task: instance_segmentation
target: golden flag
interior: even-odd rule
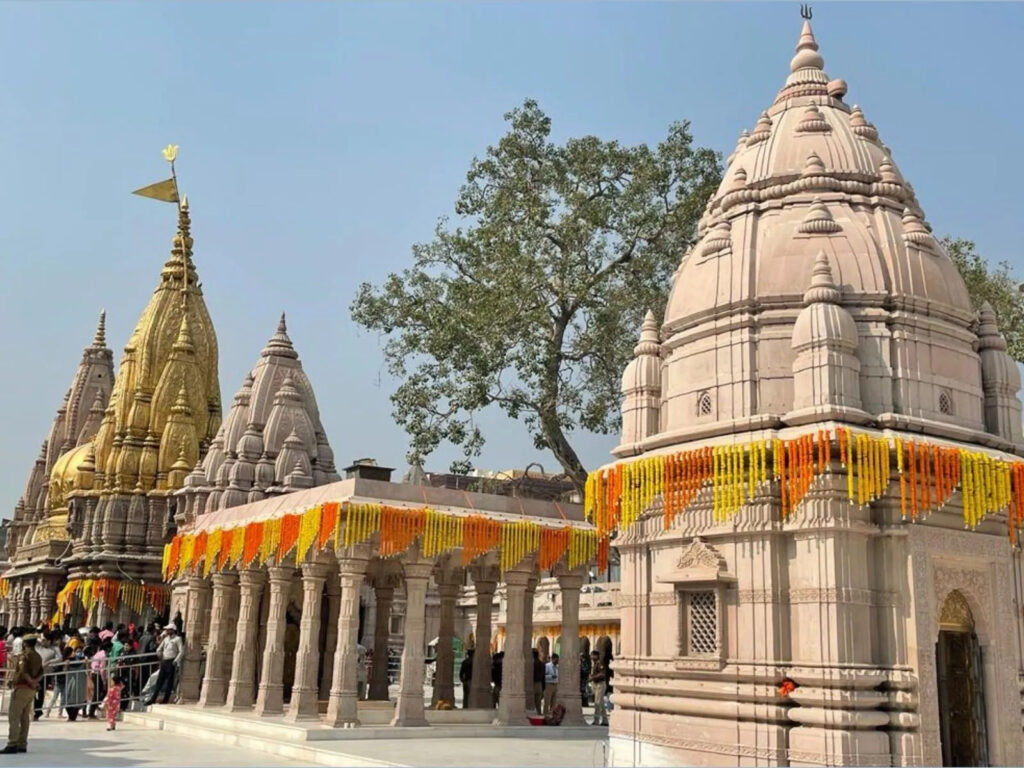
[[[134,191],[133,194],[173,203],[179,202],[178,192],[175,178],[174,177],[158,182]]]

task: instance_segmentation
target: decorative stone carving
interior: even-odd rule
[[[691,542],[684,548],[676,562],[674,570],[658,579],[662,582],[680,584],[690,582],[705,582],[734,581],[735,577],[727,573],[727,564],[725,560],[714,548],[698,537]]]

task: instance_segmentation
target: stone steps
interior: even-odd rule
[[[298,760],[314,764],[347,768],[351,766],[394,766],[400,764],[367,758],[346,752],[346,745],[353,750],[359,741],[386,740],[487,738],[590,738],[594,732],[588,728],[500,727],[489,724],[494,713],[489,711],[457,711],[428,712],[428,717],[440,715],[443,722],[425,728],[394,728],[387,725],[375,725],[368,722],[386,713],[390,718],[391,708],[380,703],[361,709],[360,716],[364,725],[357,728],[330,728],[314,720],[288,724],[279,719],[263,719],[248,713],[233,713],[205,710],[190,706],[159,706],[147,712],[124,712],[125,722],[219,744],[236,746],[273,756]],[[487,720],[478,723],[450,724],[455,715]]]

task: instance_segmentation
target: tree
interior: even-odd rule
[[[1021,290],[1020,282],[1013,273],[1010,264],[1004,260],[992,268],[977,251],[973,241],[945,236],[941,242],[965,280],[972,304],[975,310],[979,309],[986,301],[990,303],[996,314],[1000,330],[1006,339],[1009,353],[1017,362],[1024,362],[1024,294]]]
[[[629,146],[588,136],[556,144],[550,140],[551,121],[533,100],[506,114],[508,132],[480,158],[473,160],[455,203],[458,226],[440,219],[432,242],[413,246],[413,266],[375,286],[361,285],[350,309],[356,323],[389,336],[384,353],[390,372],[402,382],[392,396],[395,418],[411,436],[410,461],[418,461],[444,441],[463,447],[466,468],[485,442],[472,416],[485,407],[497,404],[511,419],[523,421],[538,448],[550,450],[580,490],[587,474],[569,438],[576,428],[607,434],[619,425],[619,383],[647,309],[662,313],[671,276],[695,236],[696,224],[721,175],[719,155],[709,149],[694,147],[688,123],[674,123],[658,147]]]

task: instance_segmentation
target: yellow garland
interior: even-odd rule
[[[195,536],[191,534],[187,534],[182,539],[181,552],[176,576],[181,577],[185,572],[186,568],[191,567],[194,552]]]
[[[319,533],[321,514],[321,510],[318,505],[306,511],[301,517],[297,545],[296,558],[296,563],[304,562],[309,552]]]
[[[244,526],[240,526],[230,530],[225,535],[230,535],[229,559],[227,564],[232,567],[236,566],[241,560],[243,555],[245,534],[245,530]]]
[[[260,549],[259,558],[260,565],[266,564],[271,558],[275,558],[280,541],[281,531],[281,518],[279,517],[264,521],[264,527],[263,538]]]
[[[203,566],[203,575],[208,576],[217,560],[222,544],[223,533],[221,529],[217,529],[208,533],[206,551]]]

